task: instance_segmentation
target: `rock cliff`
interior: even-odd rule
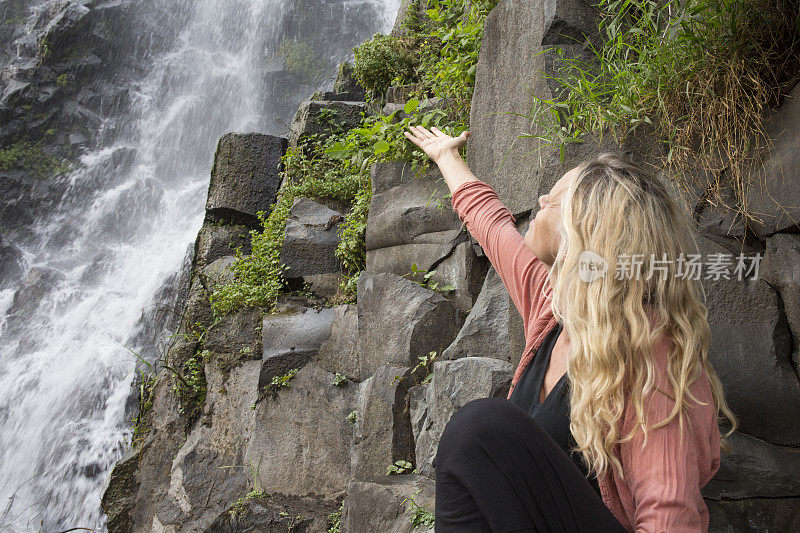
[[[524,343],[520,317],[493,268],[451,209],[437,210],[427,199],[447,192],[435,169],[416,180],[405,163],[377,164],[371,169],[372,197],[366,231],[367,267],[358,280],[357,304],[331,305],[338,267],[332,259],[336,227],[349,206],[295,200],[287,230],[282,260],[291,265],[291,277],[310,282],[312,293],[283,295],[277,314],[264,314],[258,309],[240,310],[214,323],[208,304],[208,292],[231,272],[235,246],[246,246],[256,210],[269,210],[280,184],[280,157],[288,143],[313,130],[312,116],[321,108],[361,109],[352,88],[301,104],[290,140],[256,134],[229,134],[220,139],[208,191],[207,220],[198,236],[185,311],[186,324],[204,324],[204,339],[187,338],[173,345],[154,385],[152,406],[143,417],[143,436],[115,468],[103,501],[111,531],[326,531],[333,526],[349,532],[407,532],[434,507],[435,450],[444,425],[455,410],[476,397],[505,396]],[[713,337],[710,354],[741,424],[715,478],[702,490],[711,513],[711,531],[788,531],[800,528],[800,388],[797,341],[800,336],[798,209],[800,114],[798,86],[769,119],[780,140],[766,170],[782,168],[782,179],[771,173],[767,191],[753,192],[752,200],[767,213],[763,223],[746,234],[709,202],[686,200],[671,182],[662,177],[698,228],[697,239],[703,253],[738,253],[742,248],[765,255],[757,280],[703,280]],[[653,163],[660,147],[645,129],[619,147],[609,138],[570,147],[562,164],[555,153],[541,160],[522,156],[532,147],[516,137],[526,129],[525,120],[507,113],[528,106],[526,86],[538,96],[549,98],[553,92],[540,71],[554,72],[542,55],[522,69],[519,61],[567,35],[591,34],[596,21],[582,2],[559,0],[500,1],[486,20],[471,113],[469,164],[478,177],[494,187],[525,230],[540,195],[576,163],[606,148],[628,151],[642,164]],[[174,370],[196,364],[204,382],[201,393],[172,394]],[[455,289],[445,296],[404,278],[415,263]],[[789,207],[781,212],[769,197],[781,197]],[[512,156],[499,168],[507,147]],[[397,475],[385,475],[392,464]],[[424,359],[435,351],[435,362]]]

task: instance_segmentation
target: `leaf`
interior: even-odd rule
[[[410,99],[405,105],[403,109],[404,113],[408,114],[409,115],[413,113],[417,108],[419,105],[420,101],[417,99]]]
[[[381,154],[387,152],[391,147],[389,143],[382,139],[374,143],[373,147],[375,154]]]
[[[330,157],[334,159],[341,159],[345,157],[349,152],[347,145],[340,141],[338,141],[328,148],[324,150],[326,154]]]

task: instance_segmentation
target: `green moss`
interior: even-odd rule
[[[317,52],[311,44],[305,41],[293,39],[284,39],[279,46],[278,52],[278,56],[284,59],[286,63],[287,70],[296,76],[303,82],[307,83],[318,77],[322,73],[325,63],[318,56]]]
[[[0,170],[9,170],[13,168],[20,168],[35,171],[39,178],[44,178],[50,175],[56,175],[64,173],[71,169],[71,164],[56,157],[46,155],[41,146],[41,142],[33,142],[20,140],[9,147],[0,149]]]

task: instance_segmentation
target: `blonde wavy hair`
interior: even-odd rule
[[[699,281],[676,274],[675,260],[680,254],[697,253],[697,244],[687,216],[682,213],[661,182],[637,165],[614,153],[606,152],[582,164],[562,199],[562,221],[558,228],[561,239],[558,252],[549,273],[553,289],[551,306],[556,319],[562,323],[570,341],[567,371],[570,382],[570,429],[585,463],[599,478],[612,464],[622,478],[621,463],[614,450],[616,444],[630,440],[641,426],[646,443],[649,420],[644,419],[643,400],[654,386],[653,348],[663,331],[673,342],[668,357],[668,375],[674,395],[664,392],[676,402],[668,417],[648,429],[663,427],[677,416],[682,438],[684,419],[690,400],[701,403],[688,389],[704,369],[709,378],[718,419],[721,411],[730,422],[730,430],[722,437],[721,448],[725,454],[730,449],[726,438],[736,429],[737,420],[725,401],[723,387],[708,358],[711,333],[707,318],[707,308],[698,296]],[[583,252],[588,250],[599,255],[609,264],[605,275],[590,282],[582,281],[579,270]],[[618,258],[631,257],[644,257],[642,275],[617,276]],[[638,416],[633,429],[628,435],[619,435],[627,392]],[[665,274],[654,270],[649,280],[646,267],[652,254],[659,259],[668,258]],[[651,330],[647,310],[654,312],[657,326]]]

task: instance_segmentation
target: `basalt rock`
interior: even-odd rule
[[[435,477],[435,458],[439,441],[445,426],[457,409],[474,399],[490,397],[506,397],[513,375],[513,369],[508,362],[482,357],[468,357],[452,361],[438,361],[434,363],[433,378],[429,384],[411,388],[410,395],[411,421],[416,445],[417,472],[432,478]]]
[[[275,202],[276,196],[281,180],[282,163],[281,158],[286,150],[287,142],[285,138],[257,133],[228,133],[219,139],[214,159],[206,207],[206,216],[208,220],[239,224],[255,229],[261,229],[257,213],[263,211],[269,214]]]
[[[463,322],[463,314],[449,301],[442,296],[401,277],[390,273],[371,274],[363,271],[357,284],[359,361],[360,376],[368,376],[384,364],[399,366],[415,366],[420,356],[427,356],[431,351],[442,352],[456,336]]]

